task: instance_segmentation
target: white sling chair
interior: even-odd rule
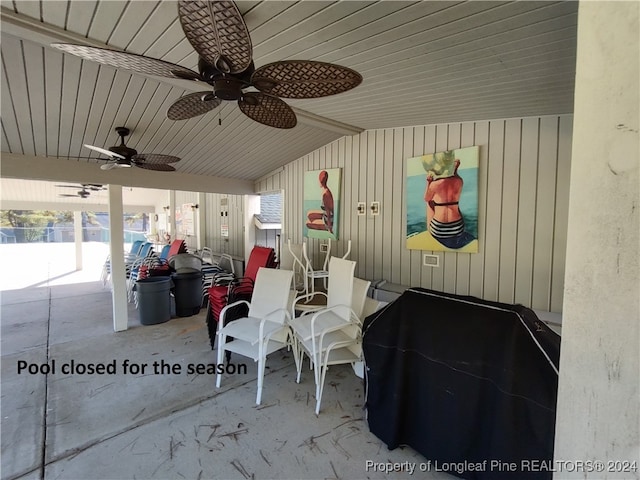
[[[316,386],[316,414],[319,414],[325,376],[329,365],[349,363],[354,364],[361,359],[361,321],[359,317],[362,311],[370,282],[353,277],[355,262],[333,257],[329,263],[329,275],[327,299],[327,307],[318,311],[305,314],[290,321],[290,327],[292,331],[292,344],[297,371],[297,380],[299,384],[304,356],[308,355],[314,372],[314,378]]]
[[[328,276],[329,278],[328,266],[331,256],[331,241],[329,240],[327,244],[326,256],[321,269],[317,270],[313,269],[312,263],[309,257],[307,242],[303,242],[302,254],[303,254],[306,272],[304,284],[306,294],[315,293],[315,281],[318,279],[323,279],[325,291],[328,287]],[[351,248],[351,240],[348,240],[348,244],[347,251],[342,255],[341,259],[347,259],[350,254]],[[311,300],[310,296],[307,302]]]
[[[219,365],[223,364],[225,351],[233,352],[250,358],[258,362],[258,371],[257,380],[258,386],[256,404],[260,405],[261,399],[266,358],[269,354],[286,346],[289,332],[286,322],[290,317],[288,310],[289,293],[294,271],[277,269],[259,268],[256,278],[251,302],[242,300],[226,306],[221,310],[217,332],[218,340],[217,361]],[[242,303],[249,305],[248,316],[232,321],[225,326],[226,312],[231,308]],[[218,373],[215,387],[220,388],[222,374]],[[234,337],[231,341],[227,342],[227,337]]]

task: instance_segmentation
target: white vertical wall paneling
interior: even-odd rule
[[[456,293],[457,279],[457,266],[459,254],[447,252],[446,251],[445,256],[446,261],[443,269],[444,281],[444,285],[443,290],[447,292]],[[455,149],[460,147],[461,124],[457,123],[447,125],[447,150]]]
[[[473,122],[366,131],[359,135],[340,139],[286,166],[281,173],[280,183],[285,189],[283,239],[291,238],[294,243],[301,241],[303,215],[303,180],[305,171],[339,167],[343,169],[340,241],[333,244],[336,255],[345,251],[347,239],[352,239],[352,259],[357,262],[356,275],[369,280],[385,279],[390,282],[430,288],[557,311],[561,311],[568,201],[568,186],[572,121],[571,116],[547,117]],[[410,251],[405,248],[406,226],[405,159],[413,156],[472,145],[479,145],[479,254],[434,253],[441,257],[441,268],[422,267],[422,251]],[[323,258],[319,253],[319,242],[312,240],[309,245],[316,263]],[[381,214],[376,217],[371,216],[369,208],[372,201],[381,201]],[[359,217],[355,209],[358,201],[366,202],[367,214]],[[275,187],[276,183],[269,185],[262,182],[260,188]]]
[[[375,159],[374,192],[369,204],[373,201],[378,201],[383,204],[382,200],[384,192],[384,178],[387,173],[385,167],[385,134],[386,130],[380,129],[376,130],[375,145]],[[383,278],[383,274],[382,265],[383,265],[382,256],[384,244],[384,215],[381,214],[377,216],[370,216],[374,229],[373,249],[369,253],[369,257],[373,265],[373,278],[378,279]]]
[[[542,117],[540,124],[540,153],[538,161],[538,189],[536,215],[536,224],[534,258],[532,307],[538,309],[547,310],[550,306],[550,290],[552,259],[553,236],[555,209],[556,175],[558,144],[557,140],[558,124],[558,117]]]
[[[365,161],[368,167],[366,170],[366,206],[367,210],[366,221],[366,239],[364,265],[365,271],[364,278],[372,280],[376,280],[373,262],[375,243],[375,226],[369,209],[370,203],[375,197],[375,183],[376,173],[378,166],[376,162],[376,137],[377,131],[369,131],[367,138],[367,155]]]
[[[413,138],[413,128],[405,128],[396,130],[399,134],[394,141],[393,175],[392,192],[392,208],[391,212],[400,212],[395,214],[392,213],[393,218],[392,229],[392,247],[395,255],[394,262],[394,270],[395,274],[392,278],[392,282],[406,285],[410,285],[411,270],[412,266],[410,262],[410,251],[404,247],[406,232],[406,216],[405,214],[403,188],[405,175],[405,159],[412,156]]]
[[[514,299],[518,217],[518,201],[521,135],[521,119],[513,119],[505,121],[505,130],[503,176],[501,217],[499,285],[498,290],[498,301],[506,303],[513,303]]]
[[[382,227],[381,243],[376,249],[376,257],[381,264],[381,273],[379,278],[387,279],[392,282],[394,276],[392,271],[393,255],[383,255],[384,250],[391,253],[392,241],[392,214],[386,214],[386,210],[393,213],[393,193],[392,189],[393,173],[394,149],[394,138],[396,134],[396,130],[386,129],[380,132],[384,134],[383,141],[384,153],[380,162],[382,168],[377,171],[382,172],[382,189],[374,200],[380,201],[380,214],[375,221]]]
[[[367,218],[368,213],[367,210],[368,206],[367,187],[368,176],[367,161],[368,143],[369,132],[363,132],[359,137],[358,160],[359,170],[357,186],[358,190],[358,202],[365,202],[365,214],[358,217],[358,236],[353,246],[357,255],[351,258],[357,259],[356,269],[358,277],[366,278],[370,280],[375,280],[367,276],[366,267],[366,260],[367,232],[368,225]]]
[[[353,167],[351,162],[346,162],[347,152],[350,152],[352,147],[352,137],[343,137],[338,140],[338,164],[342,169],[341,192],[342,197],[341,207],[340,236],[342,249],[342,253],[346,253],[348,242],[353,236],[353,221],[352,216],[355,208],[355,204],[353,200],[354,191],[350,188],[353,175]]]
[[[408,282],[403,284],[414,286],[423,285],[426,283],[422,281],[422,276],[430,272],[431,268],[423,267],[422,251],[412,250],[406,249],[406,236],[407,232],[406,227],[406,211],[407,195],[405,189],[402,189],[403,221],[403,236],[401,248],[409,252],[410,272],[410,278]],[[406,159],[424,154],[425,127],[414,127],[413,130],[412,146],[410,151],[405,151],[405,157],[403,160],[403,176],[406,176]]]
[[[551,287],[551,302],[550,311],[555,312],[562,311],[562,304],[564,292],[564,272],[566,256],[569,193],[570,168],[571,164],[571,150],[573,118],[564,116],[559,118],[558,143],[558,157],[556,181],[555,218],[553,241],[553,257]]]
[[[478,195],[478,238],[479,246],[478,253],[471,255],[469,277],[470,281],[469,290],[470,294],[477,297],[484,298],[484,274],[487,222],[486,223],[488,179],[488,158],[491,147],[489,140],[489,121],[475,122],[474,127],[474,145],[480,146],[479,150]]]
[[[479,254],[466,254],[462,253],[457,255],[456,274],[456,294],[469,295],[470,271],[471,257]],[[474,146],[474,123],[470,122],[461,123],[460,139],[460,143],[459,147],[463,148],[466,147]],[[480,201],[478,198],[478,205],[480,205]]]
[[[500,236],[502,220],[502,185],[504,142],[504,120],[489,122],[489,141],[490,147],[488,161],[486,226],[487,225],[485,245],[484,294],[485,299],[497,301],[498,297],[498,290],[500,258]]]
[[[538,157],[539,118],[525,118],[523,122],[521,144],[520,148],[521,152],[518,209],[519,216],[518,221],[516,267],[515,271],[516,277],[514,302],[527,305],[531,303],[533,260],[536,208]]]

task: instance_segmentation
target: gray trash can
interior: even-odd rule
[[[178,317],[186,317],[198,314],[200,310],[202,302],[202,281],[203,277],[202,272],[198,271],[190,271],[192,272],[176,273],[171,276],[174,284],[175,312]]]
[[[172,284],[171,278],[167,276],[162,277],[152,277],[138,280],[134,286],[134,291],[137,291],[139,318],[142,325],[149,325],[163,323],[171,319],[171,298],[170,291]]]

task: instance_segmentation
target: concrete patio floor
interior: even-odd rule
[[[290,479],[417,478],[449,479],[454,477],[438,472],[420,472],[417,467],[426,460],[410,448],[389,449],[369,431],[365,417],[363,383],[348,366],[333,368],[328,372],[320,416],[314,414],[314,381],[307,369],[300,384],[295,383],[295,368],[290,351],[275,352],[269,358],[261,407],[255,405],[257,365],[240,356],[232,356],[231,363],[247,363],[248,374],[225,375],[221,389],[215,389],[215,375],[187,373],[188,365],[215,363],[215,351],[211,351],[203,311],[198,315],[151,326],[140,325],[135,307],[130,306],[128,331],[113,333],[111,292],[98,281],[100,261],[81,272],[60,272],[48,265],[45,279],[36,279],[33,270],[27,283],[9,278],[17,272],[7,265],[15,259],[5,251],[0,257],[2,265],[1,300],[1,349],[2,479],[181,479]],[[62,367],[71,363],[115,365],[116,374],[63,373]],[[412,476],[407,471],[387,473],[367,468],[367,461],[417,466]],[[17,373],[19,365],[52,365],[55,359],[55,373]],[[153,362],[164,362],[174,369],[172,373],[153,373]],[[132,365],[147,365],[145,372],[123,373],[124,361]],[[42,257],[30,268],[44,268]]]

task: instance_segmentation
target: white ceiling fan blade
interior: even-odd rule
[[[116,163],[106,163],[108,164],[101,165],[100,168],[102,170],[110,170],[116,167]]]
[[[86,144],[84,144],[85,147],[101,153],[108,156],[115,158],[125,159],[125,157],[109,150],[102,148]]]

